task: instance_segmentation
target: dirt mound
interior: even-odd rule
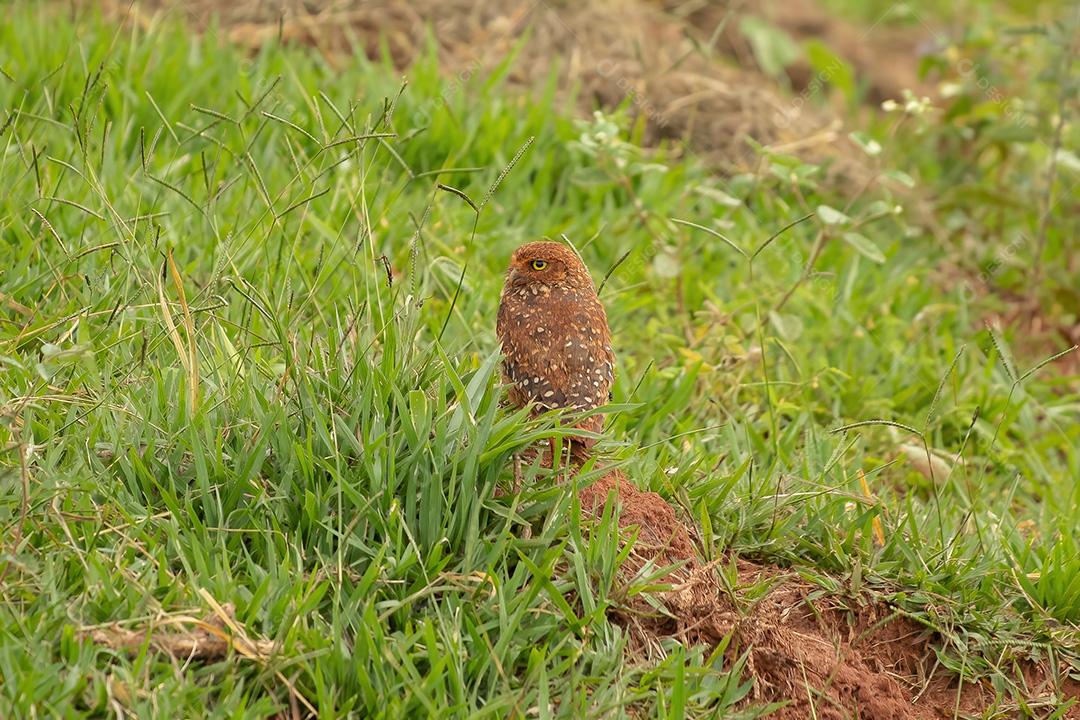
[[[848,141],[840,120],[776,90],[773,83],[755,69],[740,68],[700,51],[683,20],[644,0],[594,0],[584,3],[487,0],[381,0],[373,2],[330,0],[253,0],[234,2],[219,0],[142,0],[134,7],[126,0],[105,0],[114,15],[148,25],[155,11],[179,12],[197,28],[208,29],[215,17],[228,41],[255,48],[275,38],[316,46],[332,63],[345,64],[356,46],[376,58],[386,49],[397,67],[406,69],[435,39],[444,71],[460,80],[496,68],[511,52],[519,53],[508,80],[512,85],[527,89],[544,87],[554,69],[562,95],[576,98],[584,116],[598,107],[610,110],[628,101],[629,113],[644,122],[646,144],[669,140],[683,142],[713,165],[727,171],[748,170],[758,157],[747,140],[815,162],[829,162],[834,179],[863,183],[869,174],[860,154]]]
[[[580,491],[579,498],[583,510],[594,513],[602,509],[609,496],[615,494],[620,504],[620,526],[625,527],[635,526],[639,528],[638,547],[649,546],[669,564],[680,561],[697,562],[697,554],[687,528],[679,521],[673,508],[658,493],[640,491],[619,470],[613,470]]]
[[[639,530],[633,553],[620,570],[627,581],[650,562],[657,566],[677,565],[665,579],[672,589],[658,594],[668,613],[659,614],[644,598],[635,597],[613,612],[613,619],[627,629],[636,652],[660,653],[660,639],[674,636],[683,642],[716,645],[730,634],[733,639],[729,654],[733,658],[749,650],[748,671],[754,682],[753,699],[758,702],[789,702],[775,718],[847,718],[855,716],[894,720],[935,717],[916,708],[900,683],[841,632],[840,624],[822,621],[806,602],[812,588],[806,583],[746,561],[738,561],[740,587],[768,578],[777,584],[764,598],[743,609],[737,594],[722,587],[715,568],[699,561],[688,530],[677,518],[674,509],[656,493],[638,491],[619,471],[614,471],[580,492],[582,511],[596,514],[612,492],[619,499],[619,525]],[[927,633],[918,633],[903,651],[927,652],[925,641]]]
[[[735,588],[725,588],[714,565],[700,562],[689,529],[660,495],[639,490],[617,469],[579,492],[582,511],[594,518],[612,495],[620,507],[619,525],[639,533],[631,555],[621,569],[621,580],[628,582],[650,563],[655,567],[675,566],[664,579],[671,589],[653,595],[667,610],[661,614],[644,597],[631,597],[610,616],[627,630],[634,657],[662,654],[661,640],[666,637],[714,646],[730,635],[729,660],[748,652],[747,672],[753,683],[752,702],[788,703],[772,716],[781,720],[872,718],[876,720],[928,720],[984,711],[994,702],[994,691],[976,683],[959,684],[953,675],[937,668],[933,632],[879,602],[823,594],[820,588],[776,567],[762,566],[742,559],[736,560],[738,583]],[[1052,675],[1039,665],[1025,663],[1024,679],[1034,698],[1041,692],[1052,696]],[[764,581],[772,584],[765,596],[753,601],[741,596],[740,590]],[[1080,699],[1080,684],[1065,677],[1059,680]]]

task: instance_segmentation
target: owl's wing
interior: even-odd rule
[[[503,381],[511,385],[510,401],[519,407],[533,401],[540,410],[566,407],[587,411],[608,402],[614,371],[614,360],[605,316],[600,305],[580,301],[551,302],[543,296],[504,295],[499,311],[497,329],[504,352]]]
[[[568,387],[567,392],[567,405],[583,410],[592,409],[608,402],[614,378],[614,357],[608,345],[599,338],[590,338],[577,339],[566,348],[566,356]]]

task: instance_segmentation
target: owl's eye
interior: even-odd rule
[[[538,259],[531,261],[530,265],[533,270],[538,271],[542,271],[547,267],[548,263],[547,261]]]

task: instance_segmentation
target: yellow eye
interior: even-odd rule
[[[540,271],[544,270],[548,265],[547,261],[538,259],[531,261],[530,265],[533,270]]]

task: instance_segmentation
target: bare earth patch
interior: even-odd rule
[[[917,20],[911,27],[898,27],[894,21],[902,10],[897,6],[888,7],[868,28],[858,27],[828,12],[818,0],[766,0],[754,3],[692,2],[685,0],[661,0],[660,4],[673,14],[687,18],[690,30],[704,43],[717,27],[723,27],[716,42],[718,50],[731,57],[744,67],[754,67],[756,63],[751,45],[738,27],[743,17],[759,17],[788,34],[795,41],[818,39],[851,65],[856,76],[867,83],[866,102],[876,105],[887,99],[899,99],[906,88],[919,95],[933,95],[932,85],[918,75],[920,54],[937,42],[941,34]],[[805,59],[797,59],[785,71],[794,89],[800,93],[813,86],[816,72]]]
[[[782,720],[870,718],[877,720],[929,720],[954,717],[959,713],[981,713],[994,703],[994,690],[977,683],[961,684],[955,675],[935,665],[934,632],[880,602],[831,596],[788,570],[738,559],[738,587],[725,589],[716,568],[699,560],[690,531],[677,517],[674,509],[656,493],[640,491],[617,469],[579,492],[583,512],[596,516],[611,495],[618,499],[620,527],[636,528],[639,535],[629,559],[620,569],[627,582],[650,562],[659,567],[678,565],[664,580],[672,587],[658,595],[669,614],[659,614],[644,598],[636,597],[612,613],[612,619],[627,629],[635,655],[663,652],[659,641],[665,637],[715,646],[730,634],[733,641],[727,652],[732,660],[749,650],[747,669],[753,681],[752,701],[788,703],[772,716]],[[1025,661],[1021,667],[1033,706],[1038,707],[1040,697],[1052,698],[1054,674],[1047,667]],[[739,600],[739,589],[765,579],[773,583],[764,598],[749,602]],[[1080,683],[1066,676],[1058,679],[1068,696],[1080,699]],[[1080,708],[1074,707],[1063,717],[1080,719]]]
[[[839,184],[862,185],[873,171],[849,139],[840,117],[803,99],[789,96],[752,64],[740,67],[737,57],[705,52],[694,34],[696,18],[684,19],[647,0],[592,0],[586,3],[485,0],[347,2],[340,0],[253,0],[234,2],[219,0],[142,0],[134,5],[125,0],[104,0],[111,15],[148,26],[160,12],[177,13],[198,29],[206,30],[219,21],[223,39],[253,49],[276,39],[316,47],[332,64],[345,65],[357,48],[373,59],[387,51],[396,68],[404,70],[435,41],[443,71],[457,82],[493,70],[512,53],[518,53],[507,80],[511,86],[525,90],[542,88],[555,71],[560,94],[574,98],[585,117],[598,108],[611,110],[628,101],[629,114],[644,121],[646,144],[670,141],[681,143],[719,169],[729,172],[752,170],[759,156],[748,141],[828,167],[832,179]]]

